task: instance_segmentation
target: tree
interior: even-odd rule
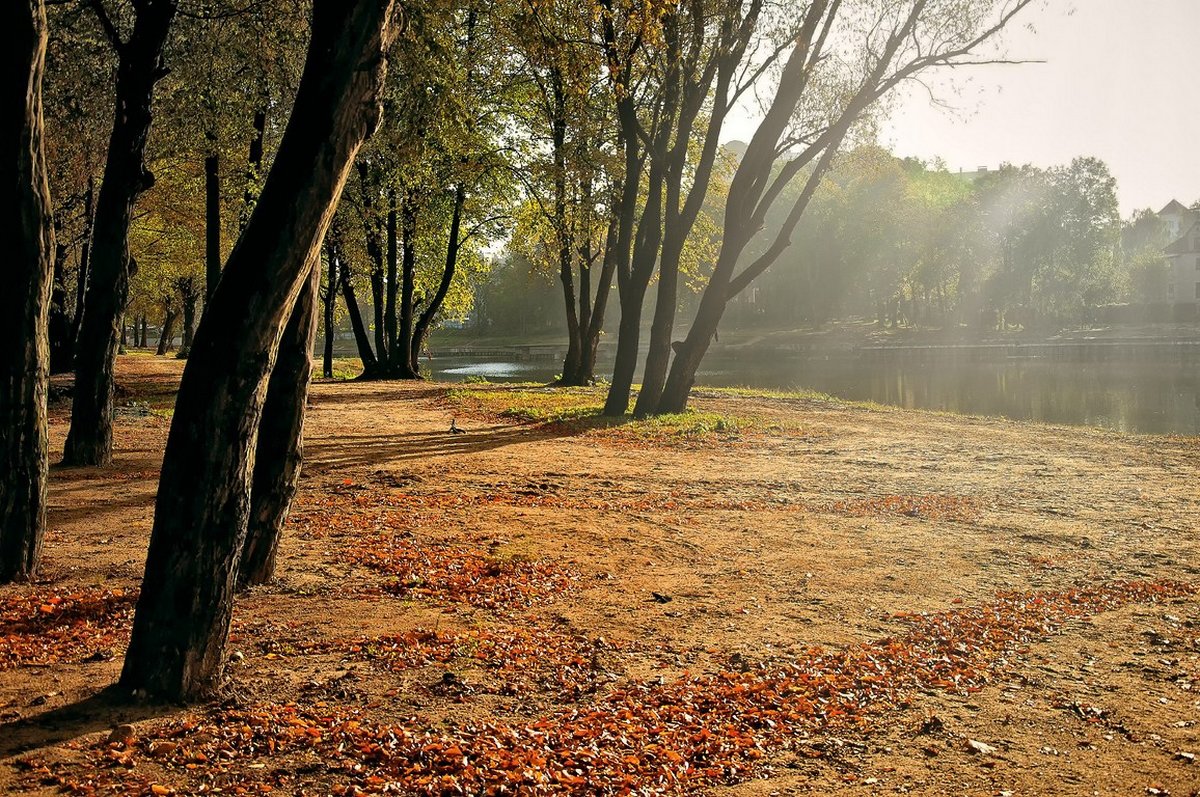
[[[129,34],[123,37],[101,0],[89,0],[118,58],[114,119],[103,179],[96,204],[89,277],[85,296],[77,357],[71,421],[63,462],[70,465],[104,465],[112,459],[113,374],[132,266],[127,240],[135,202],[142,193],[153,185],[153,176],[145,166],[145,152],[152,119],[152,99],[155,85],[167,72],[162,53],[177,10],[177,0],[146,0],[135,4],[136,16]]]
[[[45,524],[47,465],[47,401],[49,362],[47,324],[51,278],[51,255],[54,249],[50,193],[47,179],[42,112],[42,81],[47,43],[46,11],[42,0],[22,0],[5,4],[0,20],[11,37],[5,58],[3,137],[3,209],[14,237],[5,289],[0,298],[0,324],[6,344],[0,348],[0,466],[6,485],[0,500],[0,583],[32,577],[38,567]]]
[[[50,320],[51,374],[72,370],[89,267],[95,206],[95,185],[103,166],[112,124],[112,73],[115,68],[115,56],[92,12],[85,4],[73,2],[48,6],[49,38],[46,59],[44,105],[49,180],[55,201],[54,222],[56,242]]]
[[[309,52],[288,127],[252,216],[227,261],[220,282],[198,331],[182,379],[165,454],[145,574],[120,683],[124,689],[166,699],[192,699],[208,692],[216,685],[222,666],[240,560],[246,538],[256,446],[265,397],[285,327],[319,259],[321,244],[357,150],[378,125],[386,56],[396,31],[392,0],[314,0]]]
[[[730,184],[721,251],[685,340],[673,344],[675,353],[662,395],[652,412],[678,412],[685,408],[697,370],[713,338],[728,303],[774,263],[790,243],[791,236],[841,146],[867,112],[894,87],[930,68],[972,63],[974,50],[997,34],[1033,0],[911,0],[899,3],[843,3],[838,0],[816,0],[805,7],[767,109]],[[785,187],[803,175],[803,185],[775,239],[756,260],[738,270],[741,254],[762,226],[763,219]]]
[[[507,100],[497,59],[481,41],[494,37],[494,20],[469,7],[463,9],[432,4],[412,16],[409,34],[396,45],[384,111],[396,121],[365,148],[356,165],[355,187],[346,195],[356,221],[342,229],[361,228],[361,252],[368,265],[374,324],[374,351],[361,351],[365,378],[420,378],[420,354],[431,331],[442,316],[462,313],[472,294],[464,284],[479,273],[485,263],[476,255],[480,239],[498,234],[497,224],[507,216],[509,163],[499,141],[508,123],[503,109]],[[345,266],[350,248],[342,236],[339,251]],[[356,301],[351,309],[352,322],[358,311]]]

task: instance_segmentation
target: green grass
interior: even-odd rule
[[[606,390],[600,387],[562,388],[520,384],[485,389],[461,387],[451,388],[446,395],[448,400],[468,410],[482,411],[525,423],[562,425],[579,430],[620,428],[623,433],[650,438],[702,437],[712,435],[735,435],[752,428],[768,428],[770,424],[751,415],[733,414],[709,410],[689,409],[681,413],[667,414],[637,420],[628,414],[620,417],[609,417],[602,414]]]

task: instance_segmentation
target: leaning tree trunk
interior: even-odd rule
[[[322,293],[324,337],[323,358],[323,377],[327,379],[333,379],[335,303],[337,294],[338,274],[338,260],[332,248],[327,246],[328,269],[326,290]]]
[[[238,570],[249,518],[251,480],[263,403],[285,325],[312,270],[355,155],[378,123],[387,52],[394,38],[393,0],[314,0],[312,15],[312,35],[302,79],[285,135],[251,219],[228,260],[212,302],[199,329],[178,392],[175,414],[165,451],[144,578],[120,682],[123,689],[168,700],[191,699],[210,693],[220,680]]]
[[[580,364],[580,374],[587,384],[594,382],[598,347],[604,324],[607,304],[618,259],[617,249],[619,238],[620,218],[613,217],[609,223],[601,268],[587,327],[581,331],[582,352]]]
[[[371,348],[370,341],[361,313],[353,287],[349,266],[339,259],[340,269],[339,284],[346,306],[356,344],[363,367],[363,371],[359,378],[374,378],[380,368],[378,359]]]
[[[452,285],[456,271],[456,265],[462,242],[460,236],[462,215],[466,196],[464,183],[459,183],[455,190],[455,198],[448,237],[446,258],[443,272],[437,290],[415,323],[410,352],[410,367],[413,374],[420,377],[420,368],[419,359],[435,320]]]
[[[174,333],[174,326],[178,316],[178,312],[172,303],[164,303],[164,313],[156,351],[156,355],[165,355],[170,348]]]
[[[278,356],[269,380],[257,441],[250,498],[251,504],[246,538],[238,571],[239,589],[268,583],[275,573],[276,555],[284,523],[297,487],[303,455],[302,441],[307,397],[312,370],[312,350],[317,324],[316,308],[320,271],[318,262],[313,265],[311,278],[305,283],[281,339]]]
[[[647,203],[638,225],[638,240],[634,248],[630,275],[619,283],[621,313],[613,375],[603,412],[605,416],[616,417],[624,415],[628,408],[639,351],[641,318],[645,296],[657,257],[661,235],[662,174],[658,167],[652,164]]]
[[[127,240],[136,199],[154,183],[145,163],[145,151],[152,120],[152,100],[155,83],[167,73],[163,57],[167,36],[177,9],[177,0],[143,0],[139,5],[132,33],[119,49],[114,124],[109,143],[108,156],[96,208],[89,276],[76,355],[76,375],[70,428],[62,460],[69,465],[101,465],[111,463],[114,371],[122,314],[127,303],[131,264]]]
[[[0,291],[0,392],[0,471],[6,484],[0,495],[0,583],[32,577],[38,567],[45,525],[47,469],[47,401],[49,362],[47,327],[54,235],[51,220],[51,203],[45,163],[42,109],[42,81],[47,43],[46,15],[43,0],[13,0],[4,4],[0,19],[10,38],[5,57],[2,124],[4,157],[1,161],[3,214],[10,232],[4,291]]]

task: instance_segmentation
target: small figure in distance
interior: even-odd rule
[[[461,434],[466,431],[456,426],[456,419],[452,417],[449,432],[452,434]]]

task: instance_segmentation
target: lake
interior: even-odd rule
[[[1200,435],[1200,358],[1193,355],[1153,357],[1126,356],[1116,360],[1089,357],[1051,358],[990,356],[979,359],[925,351],[920,357],[901,351],[877,351],[858,355],[844,352],[829,356],[783,355],[772,358],[715,352],[705,361],[696,383],[703,386],[744,386],[768,389],[811,389],[842,398],[904,407],[1004,417],[1019,420],[1095,426],[1136,433]],[[525,362],[514,359],[459,356],[433,359],[432,378],[451,382],[483,377],[490,381],[550,381],[560,369],[557,359]],[[597,369],[602,376],[611,370],[611,359]]]

